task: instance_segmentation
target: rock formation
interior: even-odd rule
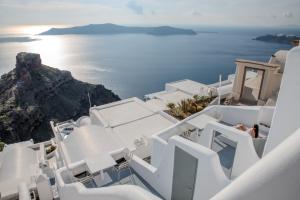
[[[37,142],[49,139],[52,135],[49,124],[49,120],[63,121],[71,118],[75,119],[83,115],[87,115],[89,108],[89,102],[87,94],[89,93],[93,105],[100,105],[119,100],[119,97],[111,91],[106,89],[103,85],[95,85],[79,81],[73,78],[70,72],[57,69],[42,64],[39,54],[26,53],[22,52],[17,55],[16,60],[16,68],[8,73],[1,76],[0,83],[0,139],[6,143],[12,143],[32,139]]]
[[[108,23],[104,24],[93,24],[82,26],[78,26],[67,28],[51,28],[50,30],[40,33],[40,35],[55,35],[78,34],[88,34],[86,35],[95,34],[105,35],[116,34],[146,34],[158,36],[175,35],[196,35],[197,33],[191,29],[187,29],[177,28],[169,26],[147,27],[122,26],[114,24]]]
[[[268,34],[268,35],[259,36],[253,39],[256,40],[266,42],[276,43],[292,45],[294,42],[295,41],[299,41],[300,39],[300,37],[299,36],[289,35],[277,34],[279,35],[272,35]]]

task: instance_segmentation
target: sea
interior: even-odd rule
[[[2,34],[0,37],[13,37],[26,36],[37,40],[28,42],[21,41],[11,42],[5,42],[5,40],[0,42],[0,74],[6,73],[15,67],[15,57],[18,52],[31,52],[40,54],[43,64],[63,70],[69,70],[76,79],[95,84],[102,84],[107,88],[111,90],[122,98],[135,97],[143,98],[144,95],[163,90],[165,83],[183,79],[189,79],[208,84],[213,83],[218,81],[220,74],[223,79],[227,79],[227,75],[235,73],[236,66],[235,59],[246,59],[267,62],[272,54],[281,49],[286,50],[291,49],[292,45],[269,43],[253,40],[257,36],[268,34],[289,34],[300,35],[300,29],[278,28],[240,28],[218,27],[194,27],[198,34],[193,36],[182,35],[172,36],[157,36],[138,34],[102,35],[71,35],[51,36],[29,35],[18,35]]]

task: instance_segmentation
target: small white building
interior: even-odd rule
[[[194,95],[203,96],[217,96],[219,92],[223,93],[220,95],[227,95],[231,92],[232,84],[229,80],[228,83],[223,82],[222,89],[219,88],[219,84],[207,85],[194,81],[187,79],[182,80],[168,83],[165,84],[165,90],[163,91],[145,95],[144,99],[146,100],[146,104],[153,109],[158,111],[167,110],[167,105],[170,103],[176,104],[180,103],[180,101],[188,99],[192,99]]]

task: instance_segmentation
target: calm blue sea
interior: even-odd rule
[[[252,59],[260,61],[268,61],[269,57],[275,52],[280,49],[290,49],[292,46],[286,45],[268,43],[252,40],[255,36],[271,33],[276,33],[299,34],[300,30],[282,29],[262,29],[212,28],[195,28],[200,33],[195,36],[164,36],[136,35],[132,34],[124,35],[76,35],[54,36],[31,36],[39,41],[27,42],[0,43],[0,75],[14,68],[16,54],[22,51],[33,52],[41,54],[43,63],[50,66],[71,71],[74,77],[83,81],[94,83],[103,84],[108,88],[112,90],[122,98],[132,97],[133,96],[142,97],[146,94],[162,90],[166,82],[187,78],[204,83],[212,83],[218,81],[218,75],[221,74],[225,77],[230,74],[235,72],[235,59],[239,58],[246,59]]]

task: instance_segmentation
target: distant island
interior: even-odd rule
[[[108,34],[106,35],[115,34],[146,34],[159,36],[176,35],[194,35],[198,34],[194,31],[190,29],[185,29],[177,28],[169,26],[147,27],[124,26],[107,23],[105,24],[93,24],[82,26],[78,26],[67,28],[52,28],[47,31],[40,33],[40,35],[55,35],[78,34]]]
[[[40,40],[38,39],[27,37],[0,37],[0,43],[4,43],[19,42],[30,42]]]
[[[116,101],[121,99],[111,91],[107,89],[102,85],[96,85],[87,83],[74,79],[69,71],[65,71],[50,67],[42,64],[39,54],[21,52],[16,57],[16,68],[0,77],[0,141],[4,142],[8,144],[32,139],[37,142],[48,140],[53,137],[51,129],[49,124],[49,120],[62,121],[67,120],[71,118],[75,120],[81,116],[88,115],[90,106],[88,95],[89,94],[92,105],[101,105]]]
[[[267,34],[269,35],[265,35],[254,38],[254,40],[262,41],[267,42],[277,43],[284,44],[294,44],[292,43],[296,40],[300,40],[300,37],[299,36],[289,35],[285,35],[281,34],[275,35]]]

